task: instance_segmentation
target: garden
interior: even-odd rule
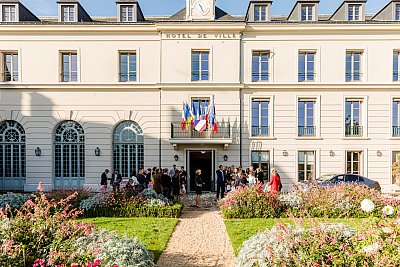
[[[378,266],[392,267],[400,266],[400,200],[386,196],[375,190],[355,184],[345,184],[329,187],[321,187],[313,186],[305,188],[294,188],[291,192],[279,194],[262,191],[262,186],[258,184],[233,191],[219,203],[221,211],[225,220],[225,224],[237,257],[237,267],[300,266],[338,266],[354,267],[363,266],[367,267]]]
[[[14,193],[8,193],[0,196],[0,235],[1,241],[0,266],[20,267],[24,266],[43,267],[76,267],[80,266],[91,267],[141,267],[154,266],[158,258],[165,247],[178,221],[183,205],[169,200],[149,189],[140,193],[134,190],[126,191],[119,193],[96,193],[86,189],[72,190],[58,190],[51,192],[43,192],[41,184],[37,194],[30,195]]]

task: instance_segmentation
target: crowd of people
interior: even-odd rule
[[[107,169],[101,174],[101,191],[106,192],[109,184],[115,193],[123,190],[136,190],[140,192],[148,188],[153,189],[159,194],[176,201],[180,201],[180,197],[186,194],[187,190],[187,172],[183,165],[179,170],[174,164],[170,171],[168,168],[160,169],[156,167],[150,169],[139,168],[138,172],[134,171],[126,183],[123,183],[123,178],[117,169],[109,176],[110,171]],[[277,171],[273,168],[271,179],[269,179],[261,168],[254,168],[251,166],[246,169],[233,166],[229,167],[220,165],[216,173],[216,202],[220,199],[224,198],[225,194],[232,190],[247,186],[252,186],[256,184],[261,183],[264,189],[269,191],[278,192],[282,190],[282,185],[280,177]],[[196,206],[200,207],[201,197],[203,190],[204,182],[201,169],[195,170],[195,178]]]

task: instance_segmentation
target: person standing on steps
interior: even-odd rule
[[[100,191],[103,192],[107,192],[108,180],[108,176],[107,176],[109,172],[109,170],[107,169],[102,173],[101,177],[101,181],[100,185],[101,185]]]
[[[168,173],[168,169],[166,168],[165,168],[162,175],[161,174],[161,179],[163,194],[165,198],[171,199],[171,196],[172,182],[171,178]]]
[[[218,202],[219,198],[223,199],[224,197],[226,181],[226,175],[224,167],[221,164],[216,172],[217,176],[217,192],[216,199]]]
[[[122,181],[122,177],[118,170],[116,169],[114,172],[114,173],[111,178],[111,182],[110,184],[112,185],[114,193],[115,192],[120,192],[120,185]]]
[[[197,169],[195,173],[196,173],[195,181],[196,185],[196,207],[198,207],[199,209],[201,202],[202,188],[204,183],[203,182],[201,176],[201,170],[199,169]]]

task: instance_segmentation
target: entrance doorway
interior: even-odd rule
[[[199,151],[187,151],[187,164],[188,164],[187,168],[189,176],[189,191],[195,191],[195,178],[196,174],[195,173],[198,168],[203,172],[201,176],[204,183],[203,187],[203,191],[214,191],[215,189],[214,168],[214,160],[215,150],[207,150]]]

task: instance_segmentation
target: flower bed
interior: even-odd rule
[[[38,195],[34,195],[32,199],[27,201],[20,209],[16,210],[14,216],[12,211],[0,209],[0,237],[1,241],[0,260],[0,266],[8,266],[12,267],[29,266],[39,267],[52,266],[66,267],[73,266],[119,266],[129,267],[138,266],[142,267],[153,266],[153,257],[137,239],[125,237],[119,238],[116,234],[106,231],[97,232],[92,224],[74,221],[82,212],[73,208],[70,203],[77,197],[77,193],[59,201],[50,200],[42,193],[40,185]]]
[[[348,267],[371,266],[380,266],[391,267],[400,266],[400,219],[392,219],[394,210],[390,205],[383,209],[383,219],[370,219],[371,224],[363,226],[358,233],[354,228],[340,224],[330,224],[318,223],[314,218],[310,221],[308,227],[302,227],[303,222],[297,221],[295,226],[278,224],[270,230],[266,230],[252,237],[244,243],[239,253],[237,267],[257,267],[262,266],[266,267],[285,266],[290,267],[313,266],[344,266]],[[374,213],[376,206],[371,200],[367,199],[360,208],[365,212]]]

